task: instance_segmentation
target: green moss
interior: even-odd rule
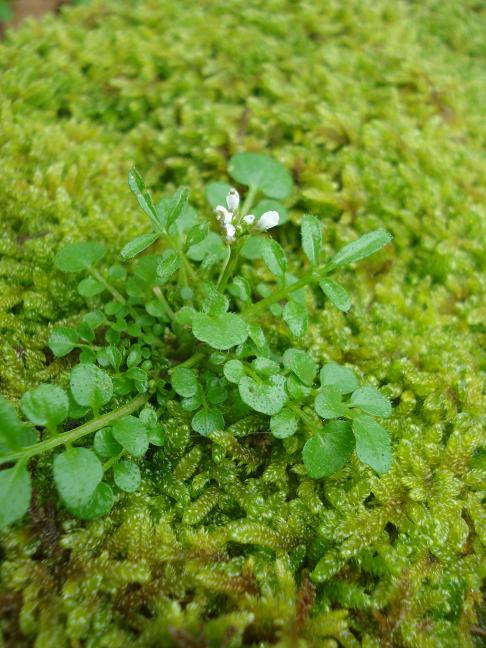
[[[238,150],[268,150],[291,169],[298,187],[282,237],[291,247],[301,213],[311,211],[324,221],[328,252],[373,227],[384,226],[395,235],[394,252],[369,261],[346,278],[355,304],[348,316],[319,303],[305,345],[318,360],[345,361],[385,389],[396,406],[391,424],[395,456],[393,470],[379,479],[353,461],[333,478],[317,482],[305,476],[295,439],[281,442],[259,434],[258,418],[210,440],[192,439],[182,412],[171,411],[168,446],[146,465],[144,493],[123,498],[110,518],[82,525],[46,504],[42,496],[51,486],[41,463],[36,471],[38,497],[30,523],[4,534],[0,594],[4,645],[67,646],[204,646],[202,627],[210,645],[474,647],[481,585],[485,574],[484,473],[485,269],[484,108],[484,9],[475,1],[292,2],[143,0],[131,3],[113,0],[66,11],[13,33],[0,48],[0,168],[0,330],[2,338],[0,392],[16,399],[30,385],[63,375],[65,361],[52,361],[45,347],[49,326],[75,318],[84,306],[71,283],[52,268],[53,253],[61,242],[86,239],[107,241],[112,261],[131,234],[144,231],[144,223],[126,188],[126,172],[135,162],[159,196],[183,183],[193,188],[191,201],[203,210],[203,182],[224,178],[227,158]]]

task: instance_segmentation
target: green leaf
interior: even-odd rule
[[[239,392],[242,399],[246,404],[256,411],[268,415],[275,415],[283,408],[287,401],[287,394],[285,388],[285,380],[283,376],[279,375],[274,375],[269,378],[267,383],[257,382],[252,378],[245,376],[239,381]]]
[[[266,265],[272,273],[280,277],[284,277],[287,267],[287,260],[283,249],[277,241],[272,238],[266,238],[266,243],[263,248],[263,258]]]
[[[277,438],[286,438],[292,436],[297,431],[298,425],[298,420],[294,413],[289,408],[283,408],[279,413],[271,417],[270,422],[270,429],[272,434]]]
[[[187,257],[192,260],[198,262],[205,261],[210,257],[214,262],[214,263],[225,258],[227,253],[227,248],[220,236],[214,232],[210,232],[207,237],[200,242],[201,243],[191,245],[187,252]]]
[[[283,318],[292,333],[295,337],[302,337],[307,330],[308,324],[308,314],[305,306],[295,301],[290,301],[286,303],[283,312]]]
[[[330,362],[323,367],[320,372],[320,379],[322,387],[329,386],[334,386],[339,393],[344,394],[352,392],[358,388],[358,381],[352,369],[345,367],[334,362]]]
[[[70,385],[73,396],[77,403],[82,406],[89,407],[96,411],[111,400],[113,393],[113,385],[111,377],[105,372],[92,363],[85,363],[77,365],[72,369],[70,379]]]
[[[262,259],[264,255],[264,250],[266,246],[267,237],[260,235],[253,235],[245,238],[240,253],[243,258],[250,260]]]
[[[78,293],[82,296],[87,298],[95,296],[99,294],[104,291],[104,286],[102,283],[91,277],[87,277],[79,282],[77,289]]]
[[[87,313],[83,316],[83,322],[87,324],[92,330],[94,330],[106,322],[106,318],[103,312],[99,310],[95,310]]]
[[[161,426],[157,426],[153,428],[150,428],[148,432],[149,443],[156,446],[160,447],[166,444],[166,434],[164,430]]]
[[[378,473],[381,474],[389,470],[392,460],[391,443],[389,433],[371,417],[364,415],[353,419],[353,430],[356,441],[356,452],[359,459],[364,463],[368,465]]]
[[[212,316],[217,316],[227,312],[229,305],[229,301],[227,297],[215,289],[212,284],[207,284],[207,296],[203,303],[202,308],[204,312]]]
[[[57,253],[54,260],[54,265],[60,270],[64,272],[79,272],[88,269],[102,259],[105,254],[105,248],[101,245],[97,243],[82,242],[69,244],[60,249]]]
[[[149,444],[147,430],[144,424],[136,417],[130,415],[119,419],[112,425],[112,435],[117,442],[126,449],[129,454],[135,457],[140,457],[144,455],[148,448]]]
[[[268,377],[280,373],[281,369],[279,363],[267,358],[263,357],[257,357],[252,363],[252,367],[260,376],[264,377]]]
[[[286,388],[289,395],[293,400],[297,401],[301,401],[307,398],[311,394],[311,389],[303,383],[292,373],[288,377],[286,381]]]
[[[164,257],[160,262],[157,267],[157,275],[158,283],[161,285],[165,284],[171,277],[181,266],[181,261],[179,255],[172,251],[168,251]]]
[[[259,324],[253,323],[248,323],[248,328],[249,336],[254,343],[258,348],[262,348],[266,345],[266,341],[265,336],[263,330]]]
[[[243,301],[247,301],[250,299],[252,291],[250,282],[245,278],[240,276],[236,276],[231,283],[228,288],[229,291],[234,297]]]
[[[276,211],[279,215],[279,225],[281,225],[288,221],[288,214],[287,210],[284,205],[279,202],[275,200],[269,199],[260,200],[251,212],[255,215],[257,222],[263,214],[268,211]]]
[[[21,407],[23,412],[32,423],[50,428],[54,428],[61,423],[67,418],[69,410],[69,400],[65,391],[57,386],[46,384],[42,384],[35,389],[27,392],[21,397]]]
[[[256,153],[239,153],[231,158],[229,164],[229,173],[233,179],[242,184],[259,190],[270,198],[283,199],[289,195],[292,189],[292,179],[288,171],[277,161],[265,155]]]
[[[194,416],[191,421],[192,429],[203,436],[207,436],[212,432],[219,430],[224,430],[225,425],[223,415],[218,410],[200,409]]]
[[[320,223],[316,217],[309,215],[304,215],[301,225],[301,231],[302,247],[305,254],[312,265],[318,265],[320,255],[322,240],[322,233]]]
[[[194,226],[188,231],[185,243],[187,247],[201,243],[207,236],[209,232],[209,228],[207,223],[202,223]]]
[[[198,393],[199,387],[197,375],[193,369],[181,367],[174,370],[171,377],[171,384],[176,393],[184,397],[192,397]]]
[[[121,445],[114,439],[111,428],[107,427],[108,428],[103,428],[97,431],[94,437],[94,449],[98,455],[104,458],[109,458],[118,455],[123,449]]]
[[[283,356],[283,363],[285,367],[291,371],[304,383],[310,386],[313,384],[318,368],[316,363],[305,351],[297,349],[291,348],[286,350]]]
[[[113,467],[113,478],[116,485],[122,490],[129,493],[133,493],[139,488],[141,481],[141,474],[138,465],[128,460],[121,460]]]
[[[157,229],[161,228],[159,218],[150,194],[146,188],[143,179],[134,167],[128,174],[128,183],[130,188],[134,194],[140,206],[150,219]]]
[[[236,359],[233,359],[225,363],[223,370],[224,375],[227,380],[232,383],[238,384],[241,378],[245,375],[245,371],[244,366],[242,362]]]
[[[79,339],[78,333],[73,329],[65,327],[60,327],[54,329],[50,335],[48,341],[48,346],[56,357],[63,357],[71,352],[78,345]]]
[[[328,278],[320,280],[319,284],[321,289],[334,306],[343,312],[349,311],[352,305],[351,300],[347,292],[340,284],[333,280]]]
[[[342,401],[341,394],[337,388],[333,385],[322,387],[319,391],[315,401],[314,406],[315,410],[320,417],[326,419],[333,419],[344,415],[345,411],[345,407]]]
[[[217,316],[211,316],[205,313],[195,312],[192,318],[192,328],[194,336],[199,340],[206,343],[213,348],[219,350],[226,350],[244,342],[248,336],[247,326],[244,320],[240,317],[231,313],[224,313]]]
[[[352,455],[355,443],[350,423],[346,421],[332,421],[325,426],[322,430],[308,440],[304,446],[303,451],[303,459],[306,470],[310,477],[317,479],[331,475],[341,469]]]
[[[390,417],[392,412],[391,402],[378,390],[372,387],[363,387],[356,390],[352,395],[349,403],[351,407],[359,407],[366,413],[382,417]]]
[[[12,523],[23,517],[28,510],[31,497],[31,483],[30,476],[25,463],[17,463],[14,467],[0,471],[0,530],[5,528]]]
[[[121,257],[125,260],[129,260],[143,251],[152,245],[156,241],[160,238],[160,233],[156,232],[145,234],[138,237],[127,243],[122,249],[120,253]]]
[[[82,519],[89,520],[97,518],[106,515],[111,509],[114,503],[114,495],[110,486],[105,482],[100,482],[89,499],[85,504],[78,506],[67,506],[68,510],[74,515]]]
[[[34,444],[37,440],[37,433],[31,428],[21,423],[16,411],[14,408],[4,397],[0,396],[0,454],[6,454],[17,451],[24,447]]]
[[[187,205],[189,196],[189,192],[187,188],[182,187],[177,189],[177,190],[171,198],[167,205],[166,211],[165,226],[167,230],[172,226],[179,217],[184,209]]]
[[[53,464],[53,474],[57,489],[61,498],[69,509],[79,507],[87,504],[103,476],[103,466],[93,451],[83,448],[70,448],[55,457]]]
[[[392,237],[390,233],[382,229],[378,229],[368,233],[361,237],[357,240],[345,246],[333,257],[328,265],[328,268],[337,268],[363,259],[371,255],[379,250],[391,241]]]
[[[211,182],[206,185],[205,191],[205,195],[210,205],[214,208],[219,205],[226,206],[226,197],[231,188],[230,184],[223,182]]]

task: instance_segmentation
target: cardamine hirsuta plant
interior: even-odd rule
[[[193,434],[211,438],[235,423],[251,418],[255,433],[274,435],[292,453],[302,450],[303,469],[314,479],[323,479],[341,469],[353,453],[379,474],[388,470],[392,459],[389,434],[377,419],[391,416],[391,403],[374,386],[360,385],[352,369],[330,362],[321,367],[298,343],[308,330],[308,290],[316,291],[344,313],[350,309],[351,299],[334,277],[340,269],[369,256],[391,241],[390,233],[377,229],[344,246],[331,259],[323,259],[321,222],[314,216],[304,215],[301,224],[301,245],[308,263],[305,268],[296,268],[272,234],[288,217],[282,202],[292,191],[292,178],[281,164],[261,154],[242,153],[232,157],[228,171],[237,184],[249,187],[242,205],[238,191],[223,182],[209,183],[205,194],[215,213],[210,218],[200,217],[188,203],[189,192],[184,187],[155,204],[136,169],[129,173],[129,186],[150,221],[151,231],[127,243],[120,253],[127,265],[116,264],[103,272],[96,267],[106,252],[97,242],[71,243],[58,251],[53,262],[61,272],[80,274],[77,290],[91,308],[75,328],[54,328],[49,339],[49,347],[57,358],[69,355],[73,362],[68,385],[42,384],[22,396],[19,407],[28,422],[21,421],[15,407],[0,397],[0,527],[6,527],[27,513],[31,496],[31,469],[37,456],[48,452],[52,460],[52,475],[62,504],[75,516],[88,520],[108,513],[120,492],[135,492],[141,483],[140,465],[156,452],[163,453],[167,439],[164,418],[171,401],[177,401],[190,418]]]

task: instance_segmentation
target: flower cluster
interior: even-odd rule
[[[241,232],[245,227],[249,228],[255,224],[256,229],[263,232],[278,225],[280,218],[278,212],[273,210],[264,212],[258,220],[251,214],[242,215],[238,214],[240,199],[238,191],[232,187],[226,197],[227,208],[219,204],[215,209],[216,217],[225,235],[226,241],[229,244],[235,243],[237,232]]]

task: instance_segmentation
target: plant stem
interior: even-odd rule
[[[250,186],[250,187],[241,210],[241,217],[247,215],[250,211],[253,205],[254,200],[258,191],[258,188],[254,186]]]
[[[171,374],[175,369],[180,368],[190,368],[199,362],[204,356],[204,352],[197,351],[191,356],[186,360],[173,367],[169,371]]]
[[[302,288],[317,282],[322,279],[325,274],[332,269],[327,266],[322,267],[322,268],[310,270],[302,276],[299,280],[292,284],[282,287],[267,297],[249,306],[240,313],[241,316],[245,318],[252,318],[256,314],[277,302],[285,298],[290,294]]]
[[[156,286],[152,288],[154,293],[163,305],[167,312],[167,313],[172,320],[176,314],[174,312],[168,303],[162,291],[159,286]]]
[[[96,268],[89,268],[90,274],[97,280],[104,285],[107,290],[111,293],[115,300],[120,303],[125,304],[126,302],[125,298],[106,280]]]
[[[64,445],[75,441],[102,428],[110,425],[117,419],[130,414],[139,409],[147,401],[150,396],[149,394],[141,394],[119,408],[92,420],[67,432],[61,434],[55,437],[52,437],[34,445],[26,447],[19,451],[0,457],[0,465],[18,460],[27,460],[36,455],[51,450],[60,445]]]
[[[219,289],[221,285],[221,290],[224,290],[224,286],[222,286],[223,279],[224,279],[228,265],[230,261],[232,252],[231,245],[227,244],[227,253],[226,258],[222,266],[221,270],[216,286]]]

